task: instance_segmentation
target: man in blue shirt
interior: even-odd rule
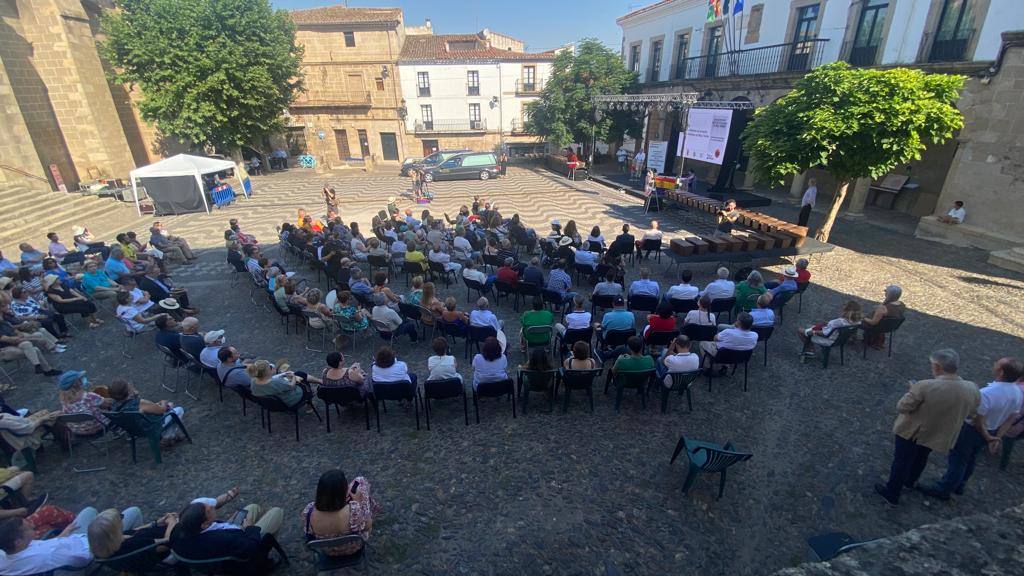
[[[760,326],[765,327],[774,325],[775,319],[774,312],[770,307],[771,297],[766,294],[761,294],[756,301],[756,308],[750,310],[750,313],[753,318],[753,326]]]
[[[539,286],[544,286],[545,284],[543,271],[540,266],[540,261],[538,257],[533,257],[528,265],[525,269],[522,275],[522,281]]]
[[[578,264],[585,265],[596,271],[598,260],[598,254],[582,249],[578,249],[575,253],[575,263]]]
[[[174,318],[166,314],[161,314],[154,322],[158,330],[155,336],[155,340],[156,344],[166,347],[178,356],[181,348],[180,332],[178,325]]]
[[[565,266],[564,261],[560,259],[555,261],[550,272],[547,287],[548,290],[556,292],[562,296],[562,303],[565,304],[569,302],[575,297],[576,293],[571,291],[572,283],[570,276],[561,269]]]
[[[796,282],[797,272],[794,267],[787,267],[780,277],[781,282],[771,282],[765,283],[765,287],[768,288],[773,298],[778,297],[780,293],[788,291],[793,292],[797,291],[798,287]]]
[[[646,295],[658,297],[660,293],[660,285],[655,281],[649,279],[650,273],[647,268],[640,268],[640,279],[636,280],[630,285],[629,292],[629,296],[642,295]]]
[[[609,331],[630,330],[635,328],[635,319],[633,313],[625,309],[625,300],[620,296],[615,299],[613,309],[605,314],[602,320],[602,328],[605,334]]]
[[[0,273],[6,272],[8,270],[15,270],[19,268],[8,259],[4,257],[2,251],[0,251]]]

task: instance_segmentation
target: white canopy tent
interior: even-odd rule
[[[233,161],[180,154],[130,172],[133,194],[137,210],[141,216],[137,184],[138,180],[148,180],[155,184],[158,179],[176,179],[167,181],[170,186],[146,186],[148,192],[155,204],[159,202],[157,196],[166,194],[170,197],[166,201],[171,204],[190,200],[194,202],[197,194],[202,200],[202,206],[208,214],[210,209],[202,177],[203,175],[233,170],[239,186],[238,193],[244,193],[244,183]],[[194,179],[195,187],[189,185]],[[198,209],[198,201],[194,204]],[[171,187],[174,191],[170,192]]]

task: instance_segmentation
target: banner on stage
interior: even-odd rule
[[[688,121],[684,139],[680,139],[677,150],[677,156],[721,165],[723,160],[732,120],[732,110],[691,108],[688,113]]]
[[[663,173],[668,149],[668,141],[652,141],[648,143],[647,166],[650,169],[654,169],[656,173]]]

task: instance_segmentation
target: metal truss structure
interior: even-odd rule
[[[599,110],[649,111],[666,110],[678,111],[690,108],[745,110],[756,108],[751,102],[741,101],[701,101],[699,93],[667,93],[663,94],[635,94],[601,95],[593,97],[593,101]]]

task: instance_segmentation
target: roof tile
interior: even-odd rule
[[[530,53],[518,52],[490,47],[484,39],[475,34],[451,34],[447,35],[407,35],[399,60],[403,61],[446,60],[553,60],[555,56],[555,50],[537,53]],[[453,49],[451,43],[465,43],[476,41],[476,48],[468,50],[462,49]]]
[[[402,11],[398,8],[350,8],[340,5],[330,6],[291,11],[290,15],[295,24],[336,24],[359,23],[384,23],[402,21]]]

